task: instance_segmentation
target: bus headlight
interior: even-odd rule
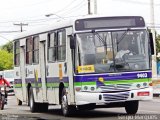
[[[94,91],[95,89],[95,87],[91,87],[91,91]]]
[[[143,86],[146,87],[147,85],[146,81],[144,84],[143,82]]]
[[[139,88],[142,86],[139,84],[137,84],[136,87]]]
[[[88,86],[84,86],[84,90],[88,90]]]

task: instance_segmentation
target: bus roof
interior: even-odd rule
[[[109,18],[113,17],[111,18],[126,17],[142,17],[140,16],[112,16],[96,15],[85,15],[87,16],[82,16],[71,19],[66,19],[59,21],[53,21],[49,23],[46,25],[42,25],[38,27],[34,28],[30,29],[32,30],[25,31],[20,33],[15,36],[14,40],[21,39],[26,37],[33,36],[39,34],[41,34],[54,30],[67,27],[72,26],[73,26],[75,21],[79,19],[93,18],[102,17],[111,17]]]
[[[40,34],[51,31],[56,29],[64,27],[63,28],[73,25],[72,24],[71,20],[63,20],[61,21],[48,23],[48,25],[42,25],[28,30],[20,33],[15,36],[14,40],[19,39],[33,35]]]

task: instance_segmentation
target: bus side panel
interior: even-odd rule
[[[31,86],[33,89],[34,96],[35,102],[43,102],[42,93],[42,84],[40,72],[39,64],[35,65],[29,65],[27,66],[26,64],[26,77],[27,75],[26,79],[26,83],[31,83]]]
[[[48,73],[47,78],[47,98],[49,102],[49,103],[54,104],[59,104],[59,86],[61,82],[63,83],[65,88],[68,88],[68,79],[67,74],[65,70],[65,62],[60,62],[58,63],[47,63],[47,69]]]
[[[47,35],[49,34],[45,33],[40,35],[39,36],[40,40],[39,47],[39,61],[40,67],[39,65],[40,69],[40,73],[42,85],[42,96],[43,102],[48,102],[47,98],[46,83],[46,63],[47,49],[46,51],[47,47],[46,49],[47,44],[46,46]]]
[[[25,39],[21,39],[20,42],[19,51],[20,49],[20,63],[18,67],[14,67],[14,76],[15,90],[15,94],[18,99],[25,102],[26,100],[26,95],[25,80],[25,74],[24,70],[25,72],[24,66],[25,52],[25,46],[23,45],[22,44],[23,41],[24,43]]]
[[[70,37],[69,36],[73,34],[73,30],[71,26],[70,28],[67,28],[66,31],[67,36],[66,34],[67,42],[66,48],[67,54],[66,52],[67,56],[66,54],[67,58],[67,67],[66,65],[67,70],[68,82],[69,87],[67,91],[68,93],[68,97],[67,95],[68,100],[68,104],[70,105],[74,105],[75,103],[75,98],[74,94],[75,94],[74,90],[74,86],[73,83],[74,85],[73,76],[73,64],[74,66],[73,61],[72,55],[73,57],[75,56],[71,54],[74,54],[71,52],[70,45]]]
[[[19,100],[23,101],[23,97],[22,88],[22,80],[20,76],[20,67],[14,67],[14,87],[15,95]]]
[[[56,98],[60,98],[57,96],[56,95],[56,94],[55,90],[59,88],[59,84],[58,71],[58,64],[56,63],[47,63],[47,80],[46,78],[47,82],[46,86],[47,88],[47,98],[49,102],[49,103],[53,104],[57,104]],[[58,90],[57,92],[59,93]]]
[[[21,74],[21,77],[20,78],[22,79],[22,95],[23,95],[23,100],[25,102],[27,101],[27,97],[26,98],[27,90],[26,90],[26,82],[25,82],[25,46],[22,46],[20,47],[20,59],[21,59],[21,62],[20,62],[20,74]],[[25,39],[22,40],[20,41],[25,41]],[[21,42],[20,42],[21,43]],[[21,44],[20,44],[21,45]]]

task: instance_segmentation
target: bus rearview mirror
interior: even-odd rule
[[[71,34],[70,37],[70,47],[71,49],[75,49],[75,40],[73,36]]]
[[[149,33],[150,46],[151,50],[151,54],[154,55],[154,45],[153,38],[153,34],[151,33]]]

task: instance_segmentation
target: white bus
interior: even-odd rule
[[[72,20],[56,22],[50,25],[32,31],[24,32],[17,36],[14,41],[14,59],[15,93],[18,100],[18,104],[20,105],[25,101],[30,107],[31,112],[36,112],[40,110],[47,111],[48,109],[48,105],[61,105],[62,113],[66,116],[72,113],[73,110],[88,109],[93,109],[97,107],[124,107],[128,114],[136,114],[140,100],[152,100],[151,76],[151,56],[154,52],[152,35],[148,33],[143,17],[137,16],[120,16],[116,17],[94,16],[87,16]],[[127,53],[120,58],[115,57],[118,51],[124,48],[124,42],[128,43],[130,47],[129,47],[132,54]]]

